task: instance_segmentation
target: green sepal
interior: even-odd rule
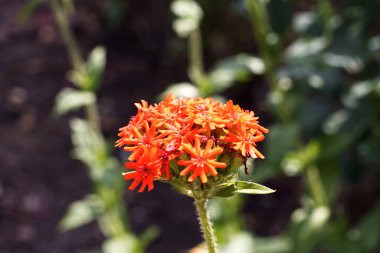
[[[223,197],[230,197],[234,196],[236,192],[238,189],[236,185],[234,184],[231,185],[226,187],[219,190],[214,193],[214,196]]]
[[[237,188],[236,193],[251,194],[267,194],[275,192],[276,191],[265,186],[261,185],[257,183],[251,182],[241,181],[237,181],[236,184],[235,184],[238,189]]]

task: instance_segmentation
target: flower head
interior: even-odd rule
[[[260,125],[257,118],[252,111],[244,110],[230,100],[225,105],[210,98],[176,98],[169,94],[163,101],[150,106],[145,100],[135,104],[138,109],[137,115],[133,116],[127,126],[120,128],[119,139],[116,143],[116,147],[122,147],[126,151],[131,153],[125,166],[134,172],[125,173],[125,180],[134,180],[129,188],[133,190],[141,183],[140,192],[147,188],[152,191],[154,181],[158,180],[172,183],[177,180],[182,183],[187,181],[187,185],[196,182],[203,184],[212,184],[214,180],[210,181],[209,177],[215,177],[230,164],[220,161],[221,157],[233,160],[238,157],[245,161],[248,157],[257,158],[264,158],[257,148],[257,142],[264,140],[265,134],[270,131]],[[215,180],[223,180],[222,176]]]

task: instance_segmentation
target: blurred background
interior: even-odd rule
[[[152,192],[137,193],[127,190],[120,174],[126,155],[113,148],[119,127],[126,125],[136,110],[133,104],[143,99],[154,104],[168,91],[178,96],[211,96],[223,101],[231,99],[245,109],[254,110],[263,125],[271,130],[261,148],[267,159],[251,164],[251,173],[245,179],[257,181],[278,191],[272,195],[225,198],[217,198],[210,202],[210,212],[214,221],[221,252],[258,253],[298,252],[303,253],[380,253],[380,74],[380,0],[322,0],[316,1],[294,0],[234,0],[212,1],[178,0],[174,1],[100,0],[0,0],[0,253],[75,253],[202,252],[196,247],[202,240],[191,199],[176,193],[168,185],[157,184]]]

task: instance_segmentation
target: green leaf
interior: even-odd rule
[[[255,245],[253,237],[248,233],[246,232],[241,232],[234,234],[228,242],[228,243],[222,246],[221,253],[237,253],[235,252],[244,253],[252,253],[253,251],[254,245]]]
[[[251,73],[259,75],[265,71],[265,66],[262,60],[259,58],[245,54],[240,54],[235,56],[228,58],[218,63],[208,74],[214,92],[221,92],[230,87],[237,81],[246,81]]]
[[[55,114],[62,115],[71,111],[74,111],[84,106],[94,103],[96,99],[94,93],[86,91],[81,91],[71,88],[64,88],[63,90],[59,92],[56,98],[54,110]]]
[[[323,49],[327,46],[327,41],[325,38],[321,37],[320,38],[316,38],[308,40],[303,38],[297,40],[290,45],[286,50],[285,55],[286,55],[288,59],[297,58],[301,58],[321,53]]]
[[[99,199],[94,195],[89,195],[83,200],[76,201],[71,203],[66,214],[65,215],[58,225],[59,231],[64,232],[74,229],[93,221],[100,212],[102,208],[102,205]]]
[[[289,233],[289,237],[292,241],[293,249],[296,249],[296,252],[303,253],[310,253],[318,244],[324,240],[326,226],[331,214],[329,207],[325,206],[312,207],[309,202],[309,205],[298,209],[294,211],[291,218],[292,222]]]
[[[25,24],[31,17],[37,9],[44,1],[42,0],[30,0],[23,6],[19,14],[18,18],[22,24]]]
[[[192,18],[190,19],[200,20],[203,16],[203,12],[198,3],[192,0],[175,0],[171,6],[171,8],[172,12],[180,18]]]
[[[237,193],[250,194],[267,194],[275,192],[276,191],[265,186],[252,182],[241,181],[237,181],[236,183],[236,187],[239,189],[235,192]]]
[[[172,3],[171,8],[172,12],[178,17],[173,23],[173,28],[179,37],[185,38],[193,31],[197,29],[201,20],[203,16],[203,12],[199,5],[195,1],[191,0],[177,0]]]
[[[109,152],[104,139],[102,135],[94,131],[87,121],[77,118],[70,121],[70,126],[72,130],[72,136],[71,134],[72,142],[74,147],[73,151],[75,158],[85,163],[90,170],[90,175],[92,179],[97,180],[102,179],[104,175],[103,171],[108,168],[112,168],[115,164],[115,161],[109,157],[108,152]]]
[[[67,78],[76,85],[82,89],[89,91],[95,91],[99,87],[103,74],[105,68],[106,58],[106,51],[104,47],[98,46],[90,52],[88,59],[84,66],[80,70],[76,71],[70,71]]]
[[[234,196],[236,192],[238,189],[235,184],[232,184],[232,185],[225,187],[221,189],[220,189],[214,193],[214,196],[225,197],[230,197]]]
[[[102,248],[104,253],[132,253],[130,252],[137,253],[142,253],[143,251],[141,247],[137,238],[132,235],[128,234],[123,235],[118,237],[114,237],[104,242]]]
[[[179,83],[171,85],[167,88],[166,89],[163,93],[159,95],[160,100],[161,100],[168,94],[172,94],[177,97],[186,97],[190,98],[192,97],[196,97],[200,96],[199,90],[193,85],[189,83],[183,82],[184,83]]]
[[[362,219],[357,229],[359,236],[358,241],[359,239],[359,243],[363,245],[365,249],[369,252],[371,252],[376,249],[380,246],[380,214],[379,216],[380,210],[380,202],[378,202]]]
[[[139,238],[140,246],[141,244],[144,248],[147,246],[159,236],[160,231],[158,227],[156,226],[150,226],[152,227],[148,227]]]
[[[255,237],[254,240],[255,243],[253,252],[256,253],[285,253],[292,252],[291,249],[291,243],[289,239],[286,237],[275,236],[266,238],[262,237]]]

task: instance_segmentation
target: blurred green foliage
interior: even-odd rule
[[[313,2],[280,0],[276,1],[245,0],[241,1],[230,1],[231,11],[243,16],[251,23],[258,50],[255,56],[244,53],[219,60],[209,71],[204,70],[202,59],[202,36],[191,37],[191,32],[184,35],[179,31],[178,20],[174,20],[174,27],[179,36],[189,41],[189,76],[191,83],[172,85],[164,92],[182,96],[213,96],[218,99],[224,99],[222,95],[229,97],[225,91],[242,82],[251,82],[255,75],[263,75],[270,89],[266,100],[268,111],[275,119],[269,127],[271,131],[265,143],[266,160],[260,164],[253,174],[256,180],[262,181],[284,176],[302,178],[304,192],[299,201],[300,208],[294,210],[286,230],[274,237],[255,237],[245,230],[243,221],[239,219],[245,199],[235,197],[226,200],[216,199],[211,204],[211,211],[222,252],[270,252],[376,252],[380,250],[379,198],[374,198],[366,212],[357,217],[350,217],[350,205],[342,201],[342,194],[349,189],[353,192],[362,185],[376,192],[380,183],[380,35],[380,26],[377,12],[380,8],[380,1],[374,0],[329,1],[323,0]],[[218,3],[188,0],[184,1],[174,1],[173,6],[185,2],[202,13],[205,21]],[[192,22],[191,29],[201,34],[202,15],[197,15],[196,21]],[[199,11],[199,7],[193,7],[198,3],[204,11]],[[365,192],[358,192],[362,197],[366,198]]]
[[[379,20],[380,0],[319,1],[257,0],[202,1],[188,0],[174,0],[171,7],[174,17],[172,27],[182,41],[188,44],[188,80],[171,85],[161,94],[172,93],[177,96],[211,96],[221,100],[228,98],[229,91],[240,84],[250,85],[258,78],[265,79],[267,96],[262,98],[266,105],[266,113],[273,118],[268,136],[264,145],[266,160],[258,163],[252,175],[259,182],[289,177],[300,178],[302,192],[297,210],[293,210],[286,229],[273,236],[260,237],[248,232],[241,212],[246,202],[256,200],[249,197],[217,198],[211,202],[210,207],[222,253],[288,253],[328,252],[371,253],[380,252],[380,199],[366,195],[380,190],[380,26]],[[77,88],[64,89],[57,97],[55,113],[62,114],[84,107],[88,108],[89,120],[75,119],[71,122],[74,155],[89,167],[89,174],[94,183],[95,193],[73,203],[59,226],[62,231],[73,229],[97,218],[107,235],[114,228],[107,228],[108,220],[116,216],[127,217],[119,207],[124,187],[119,177],[115,177],[118,162],[110,156],[110,148],[97,127],[92,126],[96,118],[90,106],[96,104],[95,92],[100,85],[105,65],[105,50],[99,46],[90,55],[87,62],[83,61],[69,73],[68,77]],[[205,68],[203,60],[205,43],[210,35],[201,31],[222,11],[230,12],[251,26],[252,36],[247,36],[247,40],[252,38],[252,52],[241,52],[218,60]],[[131,233],[122,233],[112,236],[103,245],[103,252],[141,252],[155,233],[153,229],[138,238]],[[108,3],[107,18],[111,27],[120,26],[127,1],[113,0]],[[371,205],[363,207],[364,211],[358,215],[353,215],[351,203],[343,200],[347,191],[356,194],[362,199],[370,198]],[[24,23],[43,0],[31,0],[21,12],[20,19]],[[66,14],[72,15],[75,11],[71,0],[59,1]],[[78,58],[71,57],[74,65]],[[228,31],[223,31],[228,41]],[[231,191],[219,194],[231,195]]]
[[[95,220],[97,221],[100,229],[106,238],[101,248],[96,252],[111,253],[142,253],[150,242],[157,236],[158,232],[154,227],[149,228],[140,236],[135,235],[130,227],[127,207],[124,203],[123,196],[125,186],[120,171],[121,166],[118,161],[111,153],[113,145],[109,144],[102,133],[98,109],[96,92],[100,86],[106,63],[106,51],[104,47],[98,46],[90,52],[87,61],[83,61],[80,49],[70,27],[69,16],[74,14],[75,8],[72,0],[48,0],[49,4],[66,47],[72,70],[68,71],[67,78],[76,87],[63,89],[56,95],[55,114],[62,115],[80,109],[85,109],[85,119],[73,118],[70,122],[73,151],[73,157],[84,163],[88,170],[88,174],[93,184],[93,193],[86,196],[82,199],[71,203],[65,215],[57,227],[62,233],[77,228]],[[35,2],[30,2],[29,5],[35,6]],[[25,7],[29,11],[32,7]]]

